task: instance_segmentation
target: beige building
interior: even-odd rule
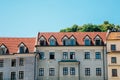
[[[36,64],[35,59],[34,48],[35,42],[35,38],[0,38],[0,80],[35,80],[35,62]]]
[[[107,80],[106,57],[106,45],[105,47],[106,39],[106,32],[70,32],[66,33],[62,32],[44,33],[44,32],[42,33],[38,33],[37,43],[36,48],[37,52],[39,52],[40,56],[40,58],[37,65],[38,65],[37,79],[40,80],[68,80],[66,79],[73,80]]]
[[[107,38],[107,60],[108,62],[107,61],[108,73],[108,80],[120,80],[120,32],[110,32]]]

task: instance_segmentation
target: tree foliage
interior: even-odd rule
[[[112,24],[107,21],[104,21],[103,24],[98,25],[94,24],[85,24],[81,26],[79,26],[76,24],[73,25],[73,26],[63,29],[60,30],[60,32],[107,32],[105,31],[115,29],[120,31],[120,25],[118,25]]]

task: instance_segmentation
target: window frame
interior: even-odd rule
[[[70,59],[73,60],[75,59],[75,52],[70,52]]]
[[[111,44],[111,51],[116,51],[116,44]]]
[[[85,76],[90,76],[90,68],[85,68]]]
[[[112,77],[117,77],[118,76],[117,69],[112,69]]]
[[[11,72],[11,80],[16,80],[16,72]]]
[[[111,57],[111,63],[117,63],[117,57]]]
[[[95,52],[95,59],[98,59],[96,60],[101,59],[101,52]]]
[[[55,76],[55,68],[49,68],[49,76]]]
[[[11,59],[11,67],[16,67],[16,59]]]
[[[19,79],[24,79],[24,71],[19,71]]]
[[[101,76],[102,74],[101,68],[96,68],[96,76]]]
[[[68,52],[63,52],[63,59],[66,60],[68,59]]]
[[[45,53],[44,52],[40,52],[39,55],[39,59],[42,60],[45,58]]]
[[[90,59],[90,52],[85,52],[85,54],[84,59]]]
[[[75,67],[70,67],[70,75],[75,75]]]
[[[4,60],[2,59],[0,59],[0,67],[4,67]]]
[[[24,58],[19,58],[19,66],[24,66]]]
[[[44,68],[39,68],[39,76],[44,76]]]
[[[68,67],[63,67],[63,75],[68,75]]]
[[[84,45],[86,46],[90,46],[91,44],[91,40],[89,38],[85,38],[84,41]]]
[[[55,52],[49,52],[49,58],[50,60],[54,60],[55,58]]]

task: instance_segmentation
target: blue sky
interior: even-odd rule
[[[120,0],[0,0],[0,37],[31,37],[36,36],[38,32],[58,32],[60,29],[72,26],[74,24],[76,24],[81,25],[89,23],[98,24],[102,24],[103,22],[103,21],[107,20],[111,23],[118,24],[120,24]]]

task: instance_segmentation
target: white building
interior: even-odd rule
[[[106,54],[106,47],[105,43],[106,41],[106,32],[69,32],[63,33],[65,32],[50,32],[46,33],[42,32],[44,33],[38,33],[38,35],[36,49],[38,52],[39,50],[40,58],[38,62],[37,77],[38,80],[68,80],[66,79],[73,80],[107,80]]]
[[[35,62],[36,64],[35,59],[34,49],[35,43],[35,38],[0,38],[0,80],[34,80],[35,78]]]

